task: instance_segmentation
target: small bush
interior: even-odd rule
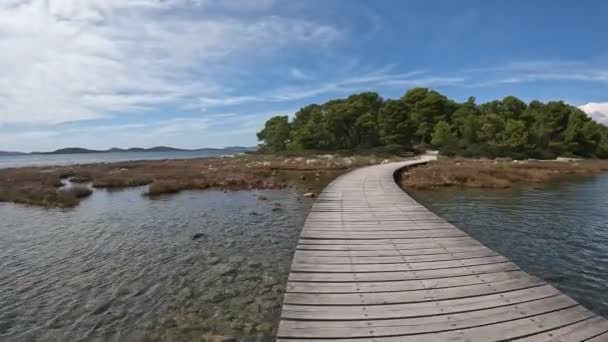
[[[153,180],[146,176],[110,175],[112,176],[107,176],[96,179],[95,178],[93,182],[93,186],[99,188],[114,188],[133,187],[142,186],[150,184]]]
[[[149,185],[146,195],[151,196],[155,196],[163,194],[177,193],[186,188],[185,184],[177,181],[171,180],[165,180],[161,181],[155,181]]]

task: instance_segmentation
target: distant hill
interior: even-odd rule
[[[64,148],[49,152],[33,152],[30,154],[42,154],[46,155],[53,154],[78,154],[101,153],[119,153],[136,152],[140,153],[145,152],[206,152],[214,154],[228,154],[246,152],[255,150],[255,147],[248,147],[234,146],[223,148],[212,148],[190,149],[182,149],[164,146],[158,146],[150,148],[142,148],[136,147],[124,149],[115,147],[107,150],[94,150],[76,147]],[[0,155],[4,155],[1,153],[17,153],[15,152],[0,152]]]
[[[0,151],[0,156],[15,156],[24,155],[25,153],[9,151]]]

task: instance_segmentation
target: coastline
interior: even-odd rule
[[[435,189],[456,186],[475,188],[502,189],[509,188],[518,184],[539,184],[570,177],[577,177],[590,176],[602,172],[608,171],[608,161],[592,159],[536,160],[520,160],[499,159],[495,160],[481,159],[441,158],[436,161],[420,166],[400,171],[400,184],[403,188],[426,189]]]
[[[184,190],[218,189],[223,191],[295,188],[312,198],[330,182],[338,176],[359,167],[401,160],[405,158],[395,156],[388,158],[372,155],[363,155],[346,156],[335,154],[281,155],[277,154],[245,154],[226,156],[211,156],[202,158],[124,161],[52,166],[34,166],[0,169],[0,202],[9,202],[48,207],[73,207],[97,189],[116,189],[146,186],[145,196],[151,197],[178,193]],[[469,159],[440,157],[438,160],[400,171],[398,179],[401,186],[418,189],[432,189],[450,186],[461,186],[477,188],[508,188],[520,183],[542,183],[561,178],[593,175],[608,170],[608,160],[532,160],[516,161],[505,159]]]
[[[148,186],[147,196],[156,196],[177,193],[183,190],[193,190],[216,189],[227,191],[242,190],[279,189],[293,186],[312,197],[334,178],[355,168],[390,161],[398,161],[404,158],[396,157],[387,159],[374,156],[351,156],[347,157],[334,154],[295,156],[285,156],[273,154],[249,154],[234,156],[136,161],[55,166],[33,166],[17,168],[0,169],[0,202],[10,202],[49,207],[74,207],[94,190],[111,188],[116,189],[143,186]]]

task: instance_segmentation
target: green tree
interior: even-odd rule
[[[321,111],[314,111],[311,115],[309,120],[304,124],[299,126],[297,129],[292,126],[292,140],[295,149],[305,149],[309,150],[316,149],[326,149],[331,147],[329,135],[325,127]]]
[[[460,106],[453,114],[453,125],[454,125],[459,137],[465,145],[474,144],[478,139],[478,132],[481,127],[481,119],[480,117],[481,113],[475,104],[474,98],[469,98],[469,100]]]
[[[430,142],[439,147],[441,152],[447,154],[461,154],[465,156],[503,156],[549,158],[564,154],[592,157],[608,158],[608,128],[594,121],[579,109],[560,101],[547,102],[533,101],[527,104],[516,97],[510,96],[478,105],[472,96],[466,102],[458,104],[435,91],[425,88],[414,88],[409,90],[398,100],[384,100],[375,92],[366,92],[352,95],[346,98],[330,100],[321,105],[314,104],[301,108],[290,123],[287,116],[276,116],[267,121],[264,128],[257,134],[269,151],[281,151],[287,149],[329,150],[370,148],[389,145],[401,147]]]
[[[526,149],[529,145],[529,133],[526,126],[525,122],[520,120],[515,120],[511,119],[506,122],[504,136],[504,142],[507,147],[512,150],[520,152]]]
[[[408,105],[404,102],[400,100],[387,100],[380,110],[378,122],[380,139],[383,144],[388,145],[393,145],[410,146],[412,141],[413,135],[416,129],[414,124],[411,119]]]
[[[478,134],[480,141],[491,144],[500,144],[503,139],[503,134],[505,127],[505,121],[500,115],[491,113],[483,116],[481,122],[480,130]]]
[[[421,143],[427,142],[431,139],[431,135],[437,122],[444,120],[448,122],[454,109],[454,105],[444,96],[434,91],[424,88],[413,88],[404,95],[401,100],[407,104],[411,110],[411,116],[417,128],[415,134]]]
[[[258,140],[263,141],[266,148],[273,152],[284,151],[287,147],[290,140],[290,127],[288,119],[288,116],[274,116],[265,123],[265,127],[259,132],[257,134]]]
[[[344,100],[333,100],[324,104],[323,108],[326,126],[334,144],[337,148],[350,149],[356,148],[362,146],[368,147],[378,145],[378,137],[377,120],[380,109],[383,103],[382,99],[377,93],[367,92],[353,95]]]
[[[445,121],[439,121],[435,126],[432,135],[432,139],[431,143],[436,146],[441,148],[442,147],[446,147],[454,144],[456,140],[453,134],[451,126]]]
[[[512,96],[507,96],[502,100],[502,104],[500,114],[507,120],[511,119],[515,120],[519,119],[527,108],[527,104],[516,97]]]

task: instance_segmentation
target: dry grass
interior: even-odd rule
[[[448,186],[461,186],[481,188],[508,188],[517,183],[524,182],[542,183],[568,176],[582,176],[595,174],[604,171],[608,171],[608,161],[598,160],[587,160],[571,162],[545,161],[499,161],[464,159],[444,159],[402,172],[401,182],[405,187],[420,188],[428,188]]]
[[[147,195],[152,196],[173,193],[191,189],[196,190],[212,188],[227,190],[266,189],[278,189],[290,186],[299,186],[305,191],[318,191],[326,184],[338,175],[357,167],[381,162],[383,159],[372,156],[343,157],[332,155],[325,155],[301,157],[253,154],[234,157],[175,160],[143,161],[67,166],[0,169],[0,201],[21,203],[46,206],[75,206],[79,199],[85,197],[86,187],[71,187],[72,191],[60,190],[62,179],[69,178],[72,183],[91,183],[94,188],[122,188],[148,185]]]

